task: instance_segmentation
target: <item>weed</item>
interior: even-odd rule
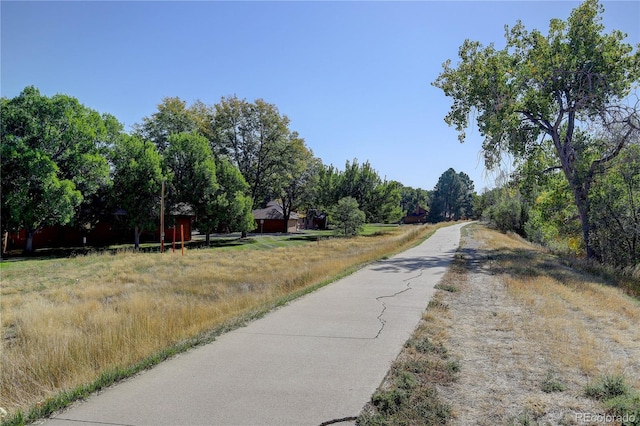
[[[566,386],[556,378],[552,372],[548,372],[546,377],[542,384],[541,389],[544,393],[562,392],[566,390]]]
[[[447,358],[448,352],[446,348],[441,343],[435,344],[426,336],[423,338],[415,338],[408,340],[405,346],[408,347],[413,347],[416,351],[420,353],[425,354],[431,353],[439,356],[443,358]]]
[[[588,385],[585,389],[585,395],[603,402],[609,413],[624,418],[623,425],[640,425],[640,393],[630,388],[627,384],[624,376],[620,375],[605,375],[597,380],[596,383]]]
[[[399,374],[396,380],[396,384],[398,388],[405,390],[410,390],[414,389],[417,385],[417,381],[415,375],[408,371],[403,371],[399,373]]]
[[[401,368],[412,373],[419,374],[425,373],[430,367],[430,363],[423,359],[413,359],[404,362]]]
[[[446,371],[452,376],[453,376],[459,372],[460,372],[461,368],[461,364],[456,360],[450,360],[446,362]]]
[[[372,398],[372,403],[382,415],[389,415],[394,414],[405,404],[406,404],[409,398],[409,393],[403,389],[398,388],[390,390],[375,392]]]
[[[622,425],[629,426],[640,426],[640,393],[636,393],[625,395],[621,395],[605,401],[605,405],[610,413],[627,420]]]
[[[435,286],[435,288],[441,290],[451,292],[455,292],[459,291],[457,287],[449,284],[445,284],[441,283]]]
[[[450,308],[447,304],[440,301],[434,300],[433,299],[428,302],[427,309],[440,310],[446,311]]]
[[[414,402],[413,410],[415,411],[416,416],[421,422],[417,424],[434,425],[444,425],[452,416],[451,407],[447,404],[440,401],[437,392],[434,388],[429,387],[421,392]]]
[[[626,383],[624,376],[620,375],[606,375],[597,380],[595,384],[590,384],[585,387],[585,395],[588,397],[599,400],[608,400],[616,397],[629,395],[630,390]]]
[[[518,425],[519,426],[531,426],[537,424],[535,420],[535,417],[527,410],[525,410],[516,417],[510,424],[514,426]]]

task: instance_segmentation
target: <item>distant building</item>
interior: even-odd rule
[[[251,232],[255,233],[273,233],[284,232],[285,227],[284,220],[284,215],[281,206],[275,201],[270,201],[264,209],[257,209],[252,212],[256,222],[257,228]],[[286,228],[288,233],[292,233],[298,231],[298,224],[299,216],[296,212],[291,212]]]
[[[67,225],[63,226],[59,225],[42,227],[33,237],[33,249],[89,246],[98,247],[116,244],[134,244],[134,230],[127,225],[124,219],[127,214],[125,210],[119,208],[112,215],[102,217],[95,226],[89,229],[83,229]],[[174,230],[176,241],[181,241],[181,226],[184,233],[184,240],[189,242],[192,238],[192,224],[195,217],[191,206],[185,203],[179,203],[170,209],[165,218],[165,243],[173,242]],[[27,237],[26,230],[22,229],[20,231],[8,234],[7,250],[24,249]],[[155,231],[143,231],[139,242],[160,242],[160,229],[159,225]]]
[[[426,218],[428,213],[426,209],[425,209],[419,205],[417,205],[414,211],[410,214],[404,217],[402,221],[405,224],[409,224],[426,223]]]

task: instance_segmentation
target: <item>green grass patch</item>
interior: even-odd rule
[[[441,290],[451,292],[456,292],[460,290],[455,286],[450,284],[440,283],[436,285],[435,284],[435,288]]]
[[[374,236],[383,235],[387,234],[395,228],[397,228],[401,225],[393,224],[364,224],[363,231],[359,234],[366,236]]]
[[[585,387],[585,395],[588,397],[599,400],[604,400],[611,399],[615,397],[627,395],[629,393],[630,389],[626,383],[624,376],[620,375],[607,375],[600,378],[594,383],[590,384]]]
[[[553,372],[548,372],[546,377],[542,383],[541,390],[546,393],[563,392],[568,387],[558,379]]]
[[[618,417],[622,420],[622,425],[640,425],[640,392],[631,388],[627,383],[624,375],[606,375],[601,377],[595,382],[585,387],[585,395],[602,402],[606,408],[608,413]]]
[[[640,393],[636,392],[625,395],[618,396],[605,401],[605,406],[608,412],[616,416],[618,416],[623,420],[622,424],[626,426],[640,426]]]

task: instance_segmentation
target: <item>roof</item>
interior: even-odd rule
[[[282,208],[276,201],[272,201],[268,203],[266,208],[262,209],[257,209],[252,211],[253,215],[256,220],[284,220],[284,216],[282,210]],[[295,220],[299,219],[299,215],[294,212],[290,212],[290,218]]]
[[[408,215],[406,216],[422,216],[427,214],[427,210],[422,207],[423,206],[417,205],[414,211]]]
[[[196,216],[194,211],[193,206],[187,203],[182,202],[174,205],[169,208],[170,209],[165,210],[165,214],[169,216]],[[126,216],[127,214],[126,210],[122,209],[123,208],[119,208],[112,214],[118,216]]]
[[[174,205],[170,207],[169,211],[169,215],[176,216],[195,216],[193,205],[183,202]]]

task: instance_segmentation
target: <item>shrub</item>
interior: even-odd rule
[[[626,420],[623,421],[623,425],[636,426],[640,426],[640,393],[636,393],[632,395],[621,395],[606,401],[605,404],[609,412]]]
[[[585,388],[585,395],[598,400],[608,400],[617,397],[627,395],[630,391],[625,382],[624,376],[618,375],[606,375],[598,380],[595,384],[589,385]]]
[[[351,197],[345,197],[340,199],[331,216],[331,218],[335,225],[335,230],[337,234],[347,237],[354,236],[361,232],[362,232],[365,219],[365,213],[359,209],[358,201]]]

